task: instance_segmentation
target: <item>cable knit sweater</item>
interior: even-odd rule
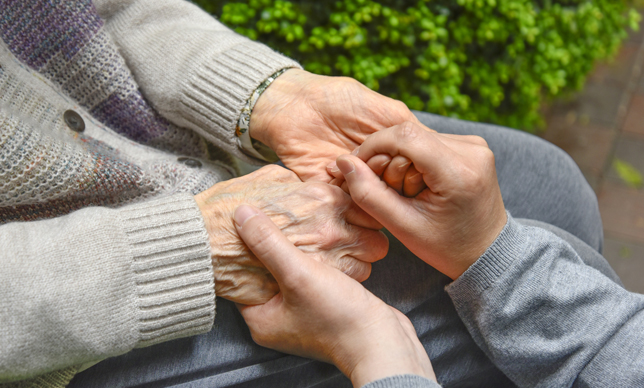
[[[174,338],[210,331],[215,315],[213,275],[208,238],[201,215],[191,195],[235,174],[228,154],[250,161],[238,147],[233,128],[249,95],[270,75],[283,68],[299,66],[295,62],[234,33],[188,2],[171,0],[0,0],[0,263],[0,382],[33,380],[11,385],[65,386],[80,365]]]

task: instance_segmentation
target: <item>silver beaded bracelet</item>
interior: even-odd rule
[[[250,137],[250,126],[251,114],[255,105],[262,94],[274,80],[291,68],[286,68],[280,70],[269,77],[254,91],[242,109],[240,117],[238,121],[235,133],[238,139],[239,147],[248,155],[267,162],[275,162],[277,158],[269,147],[260,142],[255,140]],[[260,149],[262,153],[258,152]]]

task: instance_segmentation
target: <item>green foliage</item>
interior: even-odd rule
[[[612,56],[626,35],[627,26],[636,29],[641,16],[629,6],[629,0],[348,0],[341,1],[264,0],[194,0],[236,31],[264,43],[298,60],[308,70],[319,74],[351,76],[382,93],[402,100],[411,108],[476,121],[492,122],[518,128],[533,129],[542,122],[539,110],[543,100],[580,88],[596,60]]]
[[[635,188],[641,188],[644,184],[642,175],[636,168],[627,162],[617,158],[615,158],[613,162],[613,166],[615,170],[621,179],[629,186]]]

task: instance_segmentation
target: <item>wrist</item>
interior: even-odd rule
[[[263,92],[257,100],[250,116],[249,129],[249,133],[251,138],[261,142],[275,151],[277,146],[271,141],[275,138],[272,133],[275,129],[270,124],[272,119],[277,113],[291,105],[294,95],[298,93],[302,88],[302,82],[304,77],[311,73],[297,68],[292,68],[287,70],[276,78]]]
[[[477,262],[494,243],[500,235],[508,221],[507,214],[502,204],[500,208],[497,212],[497,216],[488,218],[487,223],[481,226],[481,233],[477,238],[473,238],[472,241],[478,244],[472,245],[468,251],[464,251],[459,257],[454,257],[446,262],[453,262],[452,272],[446,275],[455,280],[468,270],[473,264]]]
[[[216,294],[220,295],[223,289],[230,286],[230,275],[225,272],[226,267],[226,263],[238,258],[249,254],[243,242],[236,232],[233,221],[233,216],[234,210],[238,204],[233,198],[226,198],[217,194],[217,184],[210,189],[194,197],[203,217],[205,226],[209,236],[211,259],[213,266]]]
[[[406,374],[418,375],[436,381],[435,376],[428,357],[417,338],[411,338],[400,323],[396,322],[371,326],[370,330],[351,335],[349,339],[343,341],[344,352],[335,354],[333,362],[351,381],[354,387],[361,387],[371,382],[391,376]]]

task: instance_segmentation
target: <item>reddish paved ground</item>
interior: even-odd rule
[[[597,194],[604,227],[605,240],[604,255],[630,290],[644,293],[644,188],[637,189],[630,187],[619,178],[612,165],[615,157],[628,162],[644,175],[644,71],[644,22],[639,31],[630,36],[615,59],[609,63],[599,64],[589,78],[584,90],[568,101],[556,103],[548,109],[546,130],[541,136],[562,148],[572,156]]]

